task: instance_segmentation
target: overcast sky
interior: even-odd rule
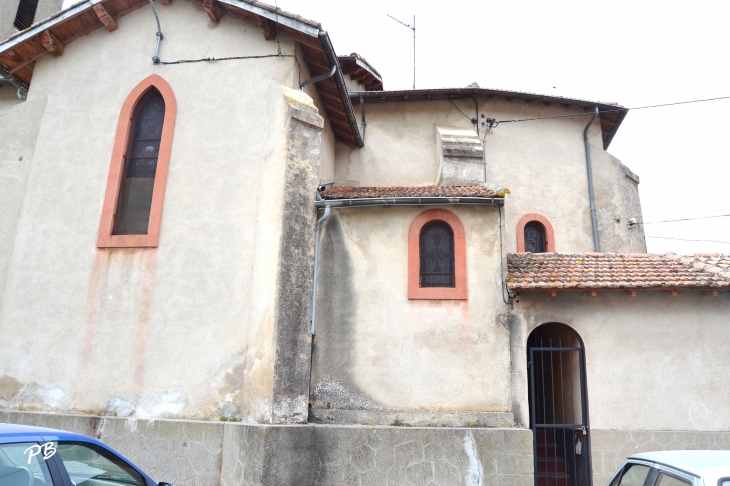
[[[412,88],[412,31],[387,17],[391,15],[409,24],[416,14],[416,88],[463,87],[475,81],[482,87],[534,92],[599,101],[617,101],[626,108],[688,100],[730,96],[730,1],[566,1],[502,1],[480,0],[418,1],[278,0],[278,7],[321,22],[339,54],[360,53],[382,74],[386,90]],[[730,214],[730,156],[728,152],[730,99],[682,106],[632,111],[627,116],[608,150],[641,177],[640,192],[645,222]],[[649,252],[730,252],[730,216],[673,223],[646,224]],[[720,240],[728,243],[659,239],[652,236],[698,240]]]

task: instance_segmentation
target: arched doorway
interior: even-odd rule
[[[590,463],[590,442],[586,390],[584,349],[580,336],[569,326],[559,323],[547,323],[536,328],[529,336],[527,342],[527,351],[529,379],[528,389],[530,405],[530,425],[533,430],[536,486],[591,486]]]

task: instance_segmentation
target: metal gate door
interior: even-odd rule
[[[584,356],[582,347],[560,347],[560,341],[557,347],[552,347],[552,339],[547,347],[532,347],[529,351],[531,421],[533,430],[535,486],[590,486],[589,451],[589,438],[587,424]]]

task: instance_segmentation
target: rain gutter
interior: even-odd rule
[[[444,197],[435,196],[431,197],[400,197],[378,198],[364,198],[334,199],[318,200],[314,202],[315,207],[320,208],[327,207],[336,208],[359,207],[396,206],[396,205],[409,206],[444,205],[489,205],[500,206],[504,205],[504,198],[497,197],[493,198],[477,197]]]
[[[593,180],[590,147],[588,136],[588,130],[598,115],[599,113],[599,109],[596,105],[593,115],[584,130],[584,140],[586,164],[588,182],[589,196],[589,201],[591,217],[594,246],[594,251],[598,253],[600,252],[600,245],[595,204],[595,198]]]

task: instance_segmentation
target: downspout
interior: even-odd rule
[[[321,81],[330,77],[334,75],[337,68],[334,64],[328,72],[316,77],[310,79],[301,84],[300,88],[303,92],[307,86],[314,83]]]
[[[365,110],[364,96],[360,93],[360,106],[362,122],[361,123],[361,135],[364,143],[366,127]]]
[[[5,84],[11,84],[17,88],[17,97],[24,101],[27,99],[28,87],[19,80],[14,76],[4,69],[5,68],[0,67],[0,85]]]
[[[592,117],[584,129],[584,138],[586,161],[589,195],[589,199],[592,225],[594,245],[594,252],[600,252],[600,244],[597,223],[595,204],[594,188],[593,183],[591,158],[590,151],[590,147],[588,137],[588,131],[591,125],[599,113],[599,108],[596,106]]]
[[[314,268],[313,289],[312,306],[311,329],[312,340],[314,340],[315,330],[316,307],[317,293],[318,262],[320,231],[321,226],[330,215],[330,205],[324,205],[324,213],[322,217],[317,220],[315,232],[315,251]]]

